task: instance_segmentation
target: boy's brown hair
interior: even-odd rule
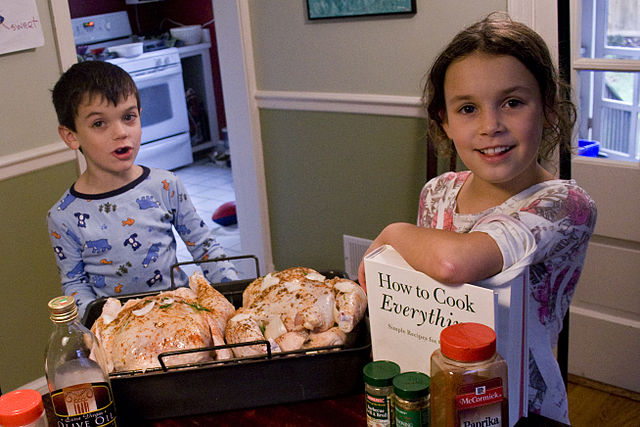
[[[140,110],[140,102],[139,93],[133,80],[129,74],[121,68],[111,63],[100,61],[86,61],[74,64],[62,75],[52,90],[52,99],[59,123],[72,131],[76,132],[75,120],[77,115],[78,109],[82,102],[94,96],[100,96],[115,105],[133,94]]]

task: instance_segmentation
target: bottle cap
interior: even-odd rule
[[[368,384],[378,387],[391,386],[393,378],[401,372],[400,366],[391,361],[381,360],[370,362],[364,366],[363,371],[364,381]]]
[[[440,346],[442,354],[450,359],[463,362],[475,362],[488,359],[494,355],[496,351],[496,335],[493,329],[483,324],[470,322],[451,325],[443,330],[440,335]]]
[[[23,426],[37,420],[43,414],[44,407],[40,393],[35,390],[25,389],[19,389],[0,396],[0,425],[7,427],[12,427]]]
[[[424,397],[429,394],[430,384],[430,377],[424,373],[418,372],[405,372],[393,378],[394,393],[399,397],[405,399],[415,399]]]
[[[66,322],[73,319],[77,317],[78,312],[74,297],[72,296],[61,296],[52,299],[48,304],[50,315],[51,320],[57,323]]]

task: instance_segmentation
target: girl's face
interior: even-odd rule
[[[446,72],[444,83],[445,111],[442,118],[444,131],[453,142],[463,162],[474,173],[474,178],[489,184],[520,191],[540,181],[537,161],[538,149],[541,143],[544,125],[544,108],[539,87],[535,78],[521,62],[512,56],[498,56],[475,52],[451,63]]]
[[[63,138],[71,148],[76,149],[81,148],[87,163],[87,168],[93,173],[97,173],[113,175],[126,174],[130,172],[139,149],[141,140],[141,129],[138,106],[135,96],[131,95],[114,105],[104,98],[98,95],[85,97],[78,109],[75,121],[76,127],[75,132],[63,127],[60,131]]]

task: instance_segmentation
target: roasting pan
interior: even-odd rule
[[[349,345],[280,353],[269,353],[263,356],[175,366],[165,363],[165,359],[180,352],[167,352],[159,356],[160,368],[143,371],[118,372],[110,374],[118,416],[127,425],[146,420],[201,414],[332,397],[361,392],[363,387],[362,369],[371,357],[371,344],[368,319],[366,315],[355,332],[355,338]],[[253,279],[213,284],[237,309],[242,304],[242,292]],[[107,298],[99,298],[88,305],[82,322],[90,328],[101,312]],[[129,299],[158,294],[158,291],[117,297],[123,302]],[[320,271],[325,277],[345,276],[341,271]],[[191,352],[233,347],[233,344],[186,351]],[[256,258],[256,277],[259,275]],[[244,256],[227,258],[232,260]],[[269,345],[267,341],[258,342]]]

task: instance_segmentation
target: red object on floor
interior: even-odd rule
[[[214,212],[212,216],[212,220],[216,223],[223,226],[229,226],[237,223],[236,206],[235,201],[231,201],[223,204],[218,207]]]

